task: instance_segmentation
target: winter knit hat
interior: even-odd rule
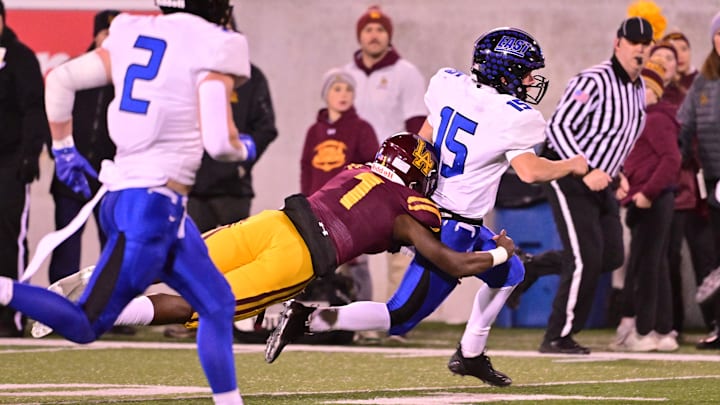
[[[679,31],[674,31],[665,35],[661,40],[661,42],[680,40],[684,41],[690,48],[690,44],[689,40],[686,35]]]
[[[662,41],[660,42],[659,42],[651,48],[650,55],[651,56],[659,49],[666,49],[670,50],[673,54],[675,58],[676,62],[678,59],[677,51],[675,48],[669,41]]]
[[[651,61],[649,61],[641,71],[641,76],[643,77],[646,87],[650,89],[657,95],[658,99],[662,97],[664,90],[663,77],[665,70],[661,65]]]
[[[327,101],[327,95],[331,86],[336,82],[340,82],[345,83],[349,85],[354,89],[356,88],[356,83],[352,76],[346,71],[340,68],[333,68],[326,72],[323,76],[323,84],[321,92],[321,97],[323,101]]]
[[[95,15],[94,19],[93,32],[93,37],[97,36],[98,33],[103,30],[109,28],[112,21],[120,12],[116,10],[103,10]]]
[[[718,12],[713,18],[711,22],[710,29],[710,36],[712,42],[714,37],[714,36],[717,31],[720,30],[720,12]]]
[[[360,33],[365,26],[370,23],[379,23],[388,33],[389,39],[392,40],[393,28],[391,19],[385,14],[381,11],[379,6],[374,5],[369,7],[365,14],[364,14],[358,19],[356,32],[358,41],[360,37]]]

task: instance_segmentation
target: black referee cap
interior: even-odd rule
[[[650,43],[653,39],[653,30],[651,24],[645,19],[641,17],[632,17],[623,21],[617,32],[617,37],[619,38],[623,37],[630,41],[637,43]]]

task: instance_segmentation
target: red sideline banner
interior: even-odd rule
[[[6,14],[6,26],[12,29],[17,35],[20,40],[34,51],[40,63],[41,70],[44,76],[53,68],[64,62],[85,52],[90,46],[93,40],[93,23],[95,14],[101,10],[17,10],[7,9]],[[153,14],[156,12],[140,11],[130,11],[139,14]]]

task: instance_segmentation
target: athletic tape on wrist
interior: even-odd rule
[[[493,267],[506,262],[508,259],[508,253],[506,249],[501,247],[498,247],[488,251],[487,252],[491,254],[493,258]]]

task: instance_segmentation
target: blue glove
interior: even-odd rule
[[[57,149],[53,148],[52,151],[55,158],[55,172],[58,179],[70,188],[76,193],[80,193],[88,199],[91,195],[91,191],[85,173],[97,179],[97,173],[84,157],[78,151],[74,146]]]
[[[239,133],[239,141],[245,146],[247,153],[247,157],[245,161],[250,162],[254,161],[257,157],[257,148],[253,139],[249,134]]]

